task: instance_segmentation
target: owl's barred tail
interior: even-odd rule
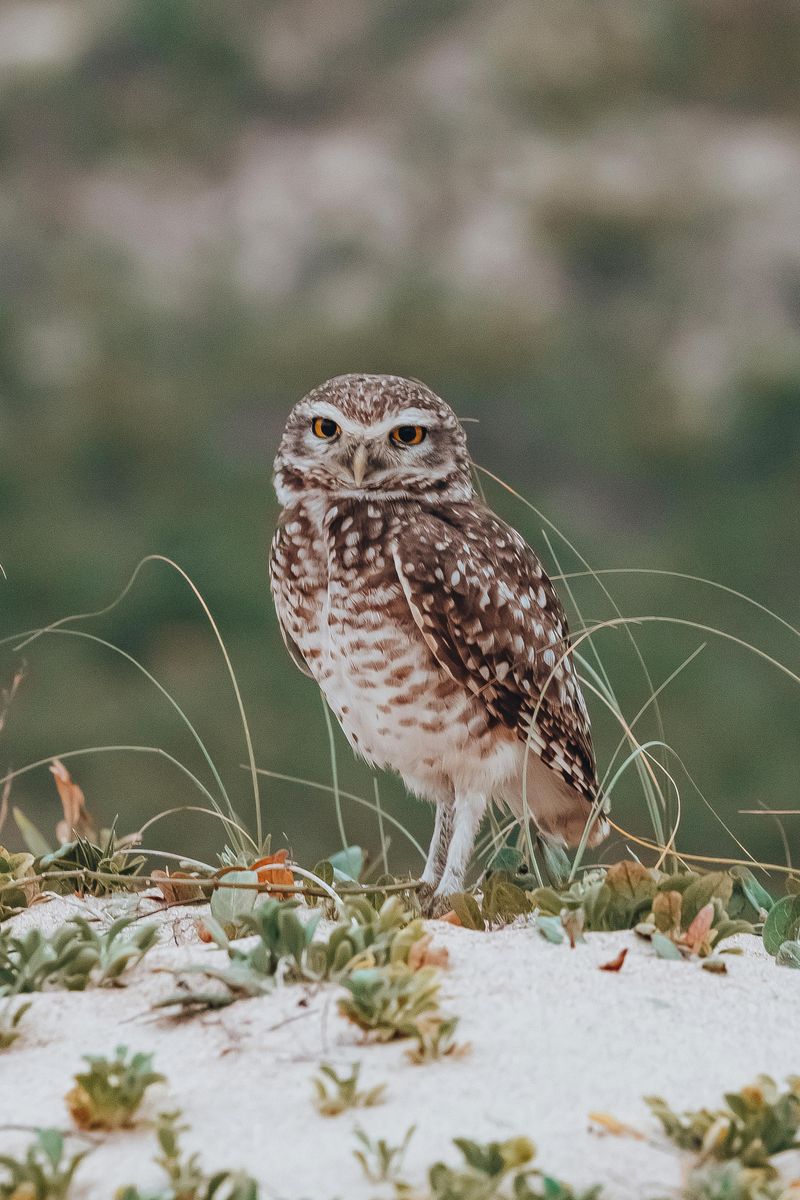
[[[515,817],[521,821],[525,820],[525,809],[539,830],[549,838],[570,846],[576,846],[582,838],[587,822],[592,815],[593,805],[586,796],[568,783],[560,773],[546,765],[537,755],[531,753],[528,757],[526,786],[523,792],[521,779],[503,789],[501,798]],[[610,827],[602,813],[594,821],[588,839],[590,848],[599,844],[609,835]]]

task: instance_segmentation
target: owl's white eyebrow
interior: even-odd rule
[[[347,417],[333,404],[326,401],[316,401],[313,406],[313,415],[327,417],[337,422],[343,431],[357,435],[367,434],[371,437],[378,437],[388,434],[391,430],[399,425],[417,424],[430,427],[433,415],[429,411],[413,407],[399,411],[379,422],[367,425],[354,421]]]

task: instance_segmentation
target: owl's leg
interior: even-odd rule
[[[436,804],[434,829],[424,870],[420,878],[423,883],[427,885],[431,893],[443,875],[453,831],[453,800],[449,798],[439,800]]]
[[[487,806],[487,798],[483,795],[472,793],[462,793],[456,795],[453,807],[453,831],[448,850],[444,870],[436,888],[436,897],[442,898],[462,890],[466,871],[472,852],[478,831]]]

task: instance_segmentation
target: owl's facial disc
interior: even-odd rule
[[[421,382],[388,375],[341,375],[314,389],[294,407],[287,423],[276,462],[275,486],[280,500],[286,505],[305,492],[318,491],[332,495],[393,499],[426,497],[456,500],[469,499],[473,493],[465,434],[452,409]]]
[[[326,402],[317,402],[309,413],[303,444],[311,463],[323,467],[331,486],[338,491],[391,491],[397,486],[411,486],[415,478],[434,482],[442,465],[439,443],[443,431],[434,414],[417,408],[406,408],[387,415],[377,422],[365,423],[349,418],[334,405]]]

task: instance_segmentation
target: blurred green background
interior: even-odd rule
[[[485,0],[2,0],[0,15],[0,536],[2,636],[108,603],[145,553],[170,555],[190,574],[218,620],[238,673],[262,767],[330,783],[328,740],[317,688],[293,669],[282,647],[266,585],[266,553],[276,511],[269,475],[286,412],[309,387],[340,371],[394,372],[423,378],[467,418],[473,455],[545,512],[597,568],[661,568],[710,576],[798,621],[800,446],[800,13],[795,0]],[[709,645],[662,696],[666,734],[709,801],[755,853],[782,861],[786,849],[774,820],[738,815],[739,808],[798,807],[798,686],[738,645],[679,626],[645,625],[635,633],[656,685],[704,641]],[[0,657],[4,687],[23,658],[28,671],[0,737],[0,770],[82,746],[122,743],[162,747],[208,778],[197,750],[169,706],[131,665],[98,645],[61,634]],[[194,596],[165,566],[150,566],[114,613],[86,627],[138,657],[181,702],[198,726],[242,811],[250,815],[243,739],[223,662]],[[626,615],[663,614],[722,628],[800,671],[798,637],[732,596],[664,576],[614,574],[604,578]],[[94,809],[126,831],[166,807],[198,800],[187,780],[163,759],[121,752],[70,761]],[[339,839],[331,800],[303,786],[264,780],[265,826],[310,863]],[[624,633],[605,632],[596,643],[630,718],[650,692]],[[725,854],[737,850],[672,760],[683,795],[682,846]],[[167,819],[150,840],[203,857],[220,847],[219,829],[201,815]],[[44,768],[17,780],[11,798],[49,829],[58,803]],[[536,515],[495,487],[489,496],[555,567]],[[425,841],[431,814],[381,779],[383,802]],[[339,739],[341,785],[371,798],[372,778]],[[633,782],[619,789],[616,816],[644,835],[650,830]],[[587,621],[614,615],[596,582],[576,580],[576,598]],[[375,851],[378,828],[367,810],[345,805],[347,834]],[[617,744],[614,723],[592,702],[601,769]],[[414,863],[401,837],[391,847],[395,868]],[[563,570],[577,569],[576,556],[554,543]],[[650,711],[640,735],[656,736]]]

